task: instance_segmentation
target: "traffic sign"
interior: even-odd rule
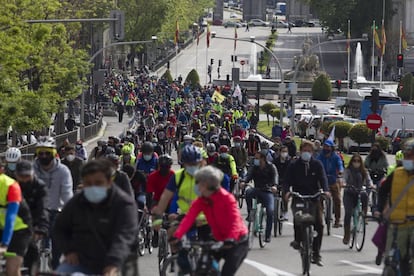
[[[226,91],[229,91],[231,88],[232,87],[228,84],[227,83],[224,87],[225,92]]]
[[[240,60],[240,64],[243,65],[245,65],[245,60]]]
[[[375,130],[380,128],[382,124],[382,119],[380,115],[376,114],[371,114],[367,116],[366,120],[366,124],[369,129]]]

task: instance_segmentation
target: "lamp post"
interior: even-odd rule
[[[145,44],[154,43],[158,40],[157,36],[153,36],[152,35],[151,40],[139,41],[138,41],[117,42],[106,45],[97,51],[92,55],[88,61],[90,63],[91,63],[95,60],[97,56],[103,52],[105,50],[116,46],[127,45],[132,45]],[[81,96],[81,104],[80,125],[80,137],[83,141],[85,138],[85,124],[84,120],[85,106],[85,95],[84,91],[82,91]]]

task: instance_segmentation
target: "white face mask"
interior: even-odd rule
[[[75,155],[71,154],[70,154],[66,156],[66,161],[67,159],[70,163],[71,162],[75,159]]]
[[[301,159],[306,162],[309,162],[311,158],[311,156],[312,156],[310,152],[302,152],[301,155]]]
[[[413,171],[414,169],[414,162],[413,160],[409,160],[403,159],[402,162],[402,164],[405,170],[409,171]]]
[[[288,153],[289,152],[282,152],[281,155],[281,157],[285,159],[286,157],[287,159]]]

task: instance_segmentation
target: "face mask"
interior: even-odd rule
[[[353,167],[356,168],[360,168],[361,164],[360,162],[352,162]]]
[[[201,191],[200,193],[199,186],[198,185],[194,185],[194,192],[197,196],[201,196]]]
[[[228,154],[226,153],[222,153],[221,152],[220,157],[226,159],[228,158]]]
[[[31,181],[26,181],[28,182],[19,182],[19,185],[22,187],[28,187],[31,183]]]
[[[52,156],[48,157],[39,157],[38,160],[39,158],[39,162],[42,166],[46,166],[48,165],[53,161],[54,157]]]
[[[157,145],[157,143],[153,143],[153,146],[156,147]]]
[[[77,150],[81,149],[82,146],[80,145],[76,145],[76,149],[79,149]]]
[[[165,176],[166,175],[170,172],[170,167],[168,166],[161,166],[160,169],[160,174]]]
[[[323,153],[326,155],[331,153],[331,150],[327,149],[323,149]]]
[[[75,155],[71,154],[70,154],[66,156],[66,161],[67,159],[70,163],[71,162],[75,159]]]
[[[107,196],[108,189],[106,187],[98,186],[91,186],[89,187],[85,187],[83,190],[84,195],[85,197],[89,202],[97,204],[98,203],[102,202]]]
[[[240,147],[241,145],[241,143],[235,143],[235,147]]]
[[[310,161],[311,157],[311,153],[309,152],[302,152],[301,155],[301,159],[306,162]]]
[[[254,166],[259,166],[260,164],[260,160],[258,159],[254,159],[253,164],[254,162]]]
[[[413,160],[404,160],[406,159],[402,160],[402,166],[403,166],[405,170],[410,171],[414,170],[414,164]]]
[[[10,171],[15,171],[16,169],[16,163],[8,163],[7,166]]]
[[[150,161],[152,159],[152,155],[143,155],[144,160],[146,161]]]
[[[288,152],[282,152],[281,155],[281,157],[285,159],[288,155]]]
[[[192,176],[194,176],[197,171],[199,170],[199,166],[195,165],[197,166],[187,166],[186,169],[187,173]]]

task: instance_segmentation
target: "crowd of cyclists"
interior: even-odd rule
[[[352,156],[346,168],[341,154],[332,139],[314,142],[302,140],[298,150],[290,128],[286,126],[280,136],[267,141],[256,132],[258,116],[247,102],[215,87],[200,87],[195,89],[188,85],[177,82],[170,84],[165,80],[150,77],[143,72],[126,78],[115,74],[107,78],[101,97],[109,97],[119,114],[119,122],[124,121],[123,114],[126,107],[130,120],[128,130],[119,137],[111,136],[106,140],[99,140],[95,148],[88,154],[81,141],[56,145],[53,137],[39,137],[34,162],[22,160],[20,151],[16,148],[9,148],[1,165],[0,178],[0,215],[1,239],[0,252],[6,256],[6,270],[8,275],[21,275],[22,265],[33,275],[38,271],[40,252],[49,250],[52,256],[51,269],[61,273],[81,272],[86,274],[125,275],[123,267],[137,247],[138,217],[137,208],[152,217],[153,236],[151,246],[158,247],[158,231],[166,221],[172,222],[168,233],[172,253],[177,254],[180,269],[184,274],[191,272],[185,250],[180,249],[181,239],[213,240],[223,242],[225,246],[213,257],[225,260],[221,275],[234,275],[248,253],[249,232],[244,221],[251,221],[252,200],[257,199],[265,206],[267,217],[264,242],[270,243],[274,209],[274,195],[281,191],[283,195],[282,220],[289,220],[288,203],[292,194],[311,195],[321,192],[327,197],[332,197],[334,214],[334,227],[344,229],[343,243],[347,245],[351,236],[350,221],[360,192],[365,216],[371,201],[371,214],[379,217],[386,208],[398,203],[388,220],[392,228],[398,218],[400,231],[398,240],[406,270],[412,256],[407,248],[412,236],[412,225],[410,218],[414,215],[413,188],[398,196],[414,175],[414,142],[409,140],[403,151],[396,153],[396,165],[389,165],[380,145],[374,144],[365,161],[358,153]],[[322,267],[321,250],[324,226],[322,201],[318,198],[313,201],[309,211],[317,234],[312,245],[312,262]],[[296,218],[298,198],[292,197],[292,207],[295,235],[290,245],[297,250],[301,249],[302,239]],[[241,190],[247,202],[247,217],[242,219],[234,192],[236,188]],[[181,169],[173,171],[174,155]],[[345,212],[342,226],[341,219],[342,199]],[[214,97],[216,91],[225,97],[221,100]],[[377,258],[379,262],[385,254],[382,250]]]

